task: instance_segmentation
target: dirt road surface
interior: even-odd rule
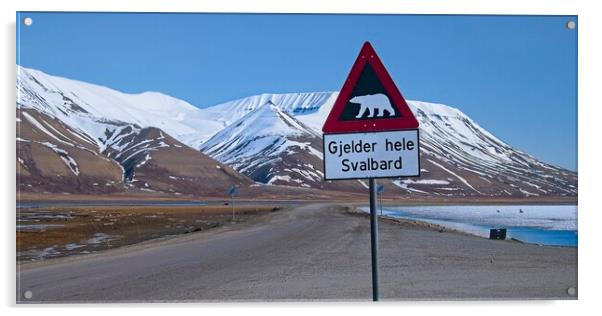
[[[154,301],[246,301],[371,300],[370,230],[368,217],[349,214],[343,207],[325,204],[308,204],[271,213],[252,223],[236,224],[172,239],[149,242],[89,255],[17,265],[17,299],[19,303],[40,302],[131,302]],[[404,225],[380,221],[380,276],[382,300],[443,299],[573,299],[567,293],[568,288],[577,286],[577,248],[546,247],[507,241],[494,241],[452,232],[440,232],[418,226]],[[33,295],[29,300],[23,296],[27,290]]]

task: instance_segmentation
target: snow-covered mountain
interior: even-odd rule
[[[225,124],[216,119],[216,115],[209,111],[202,111],[187,102],[156,92],[146,92],[138,94],[127,94],[101,86],[49,75],[36,70],[17,66],[17,107],[33,108],[59,119],[67,124],[84,132],[92,137],[101,148],[106,140],[106,131],[112,132],[125,123],[132,124],[142,127],[154,127],[159,128],[185,143],[196,147],[210,136],[223,128]]]
[[[172,138],[174,142],[199,150],[259,183],[343,191],[364,191],[367,183],[361,181],[322,182],[322,152],[321,128],[337,96],[336,92],[265,94],[240,99],[201,109],[181,100],[158,93],[126,94],[111,89],[77,81],[51,76],[35,70],[18,67],[18,93],[17,108],[34,110],[54,118],[95,142],[99,152],[123,165],[125,182],[138,177],[130,177],[127,163],[120,161],[126,154],[126,150],[135,151],[135,146],[150,146],[158,150],[162,148],[156,136],[153,143],[147,138],[137,138],[132,135],[148,128],[156,128],[154,134]],[[418,179],[393,179],[387,182],[388,192],[403,195],[411,193],[432,196],[510,196],[514,197],[537,196],[575,196],[577,192],[577,173],[544,163],[529,155],[513,148],[488,132],[459,110],[445,105],[414,101],[408,101],[409,105],[420,122],[422,176]],[[141,152],[135,165],[143,163],[147,156]],[[125,135],[129,135],[126,143],[119,142]]]
[[[187,194],[207,195],[225,192],[230,185],[249,186],[253,181],[234,170],[171,136],[164,130],[169,130],[183,140],[199,140],[208,137],[203,133],[211,133],[213,121],[204,121],[197,108],[177,99],[155,93],[132,95],[81,82],[50,76],[34,70],[19,67],[17,86],[17,183],[19,190],[40,193],[77,193],[90,194],[124,192],[140,192],[177,195]]]
[[[311,94],[306,94],[302,97],[289,98],[284,95],[275,95],[273,101],[265,95],[251,98],[251,105],[241,107],[246,114],[241,116],[237,113],[240,118],[223,129],[201,145],[201,151],[230,166],[260,183],[336,190],[341,191],[365,191],[364,187],[358,182],[348,182],[326,183],[322,181],[323,176],[322,167],[322,144],[321,133],[302,122],[297,117],[286,112],[286,105],[299,105],[287,110],[294,113],[296,108],[298,113],[303,109],[311,109],[306,111],[315,111],[315,103],[308,102],[308,99],[324,102],[330,98],[317,97]],[[273,102],[283,101],[284,106],[280,107]],[[257,100],[266,101],[261,105],[253,104]],[[230,111],[236,113],[236,107]]]
[[[506,196],[577,195],[577,177],[576,173],[544,163],[529,155],[513,148],[488,132],[459,110],[445,105],[414,101],[407,101],[420,123],[421,153],[421,179],[397,179],[389,182],[394,192],[446,196]],[[326,185],[316,173],[321,175],[322,165],[321,159],[316,161],[306,158],[291,166],[289,156],[296,155],[302,149],[316,157],[322,157],[321,128],[337,97],[336,91],[331,93],[280,94],[255,96],[230,102],[230,112],[241,118],[219,132],[201,146],[201,150],[226,163],[257,181],[267,183],[276,182],[324,189]],[[256,170],[258,166],[269,170],[256,174],[248,172]],[[252,152],[252,165],[248,163],[248,152]],[[349,185],[351,181],[338,181],[336,183]],[[298,126],[283,123],[294,120]],[[262,117],[262,123],[254,122],[258,117]],[[300,146],[298,139],[304,140]],[[241,112],[247,114],[241,117]]]

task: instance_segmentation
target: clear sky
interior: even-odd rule
[[[577,21],[576,16],[422,16],[388,15],[148,14],[46,13],[23,13],[17,18],[32,17],[32,26],[18,25],[17,63],[51,74],[107,86],[125,92],[157,91],[183,99],[200,108],[247,96],[264,93],[335,91],[340,89],[363,42],[367,40],[371,42],[406,99],[442,103],[459,108],[482,126],[509,144],[547,162],[573,170],[577,169],[577,30],[565,27],[568,20]]]

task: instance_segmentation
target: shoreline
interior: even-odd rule
[[[426,221],[405,219],[403,218],[397,218],[389,216],[384,215],[379,217],[379,219],[387,220],[388,221],[393,222],[399,225],[410,224],[410,225],[430,227],[432,230],[440,232],[449,232],[453,233],[466,235],[484,239],[488,240],[497,241],[516,242],[521,244],[532,245],[543,247],[573,248],[577,250],[578,245],[570,246],[572,245],[549,245],[529,242],[517,239],[518,238],[511,238],[503,240],[492,240],[487,237],[465,231],[455,229],[432,223]]]
[[[489,238],[475,234],[469,232],[446,227],[441,225],[416,219],[411,219],[399,218],[386,215],[378,215],[379,220],[397,225],[403,228],[405,226],[410,226],[414,228],[422,228],[441,233],[446,232],[489,240]],[[514,238],[511,239],[499,240],[494,241],[509,242],[516,242],[522,244],[527,244],[548,247],[560,247],[577,248],[575,247],[567,246],[547,245],[537,244],[525,242]],[[355,207],[350,213],[350,214],[369,218],[369,213],[363,211]]]
[[[566,229],[535,227],[518,226],[511,224],[504,225],[484,224],[477,224],[441,218],[423,218],[410,216],[378,215],[380,219],[406,223],[412,223],[419,225],[429,226],[436,230],[451,231],[486,239],[489,239],[489,231],[493,228],[505,228],[509,232],[506,241],[514,241],[522,243],[543,246],[557,247],[578,248],[578,244],[576,239],[574,244],[566,241],[562,243],[552,237],[555,242],[548,240],[542,239],[540,234],[544,234],[549,231],[573,233],[577,234],[577,228],[573,229]],[[566,204],[464,204],[426,205],[406,205],[407,207],[452,206],[464,207],[469,206],[521,206],[526,207],[534,205],[539,206],[576,206],[578,205]],[[522,236],[526,239],[524,239],[512,235],[518,231],[523,231],[523,234],[525,230],[529,230],[533,233],[538,233],[540,237],[539,239],[527,236]],[[369,216],[368,205],[363,204],[354,206],[357,211]],[[388,205],[384,207],[406,207],[395,204]],[[391,213],[391,208],[386,210]]]

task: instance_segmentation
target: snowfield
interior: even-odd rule
[[[400,212],[413,217],[426,219],[445,220],[486,226],[499,227],[528,227],[555,230],[577,230],[577,205],[470,205],[459,205],[457,206],[417,206],[395,207],[386,207],[382,214],[393,215]],[[369,211],[369,208],[362,209]]]
[[[400,218],[423,221],[439,225],[447,228],[466,232],[475,235],[488,238],[490,228],[508,228],[508,239],[515,238],[525,242],[551,245],[576,246],[577,222],[577,205],[444,205],[438,206],[386,206],[383,210],[383,215]],[[365,212],[369,213],[369,207],[360,207]],[[380,215],[380,207],[376,211]]]

